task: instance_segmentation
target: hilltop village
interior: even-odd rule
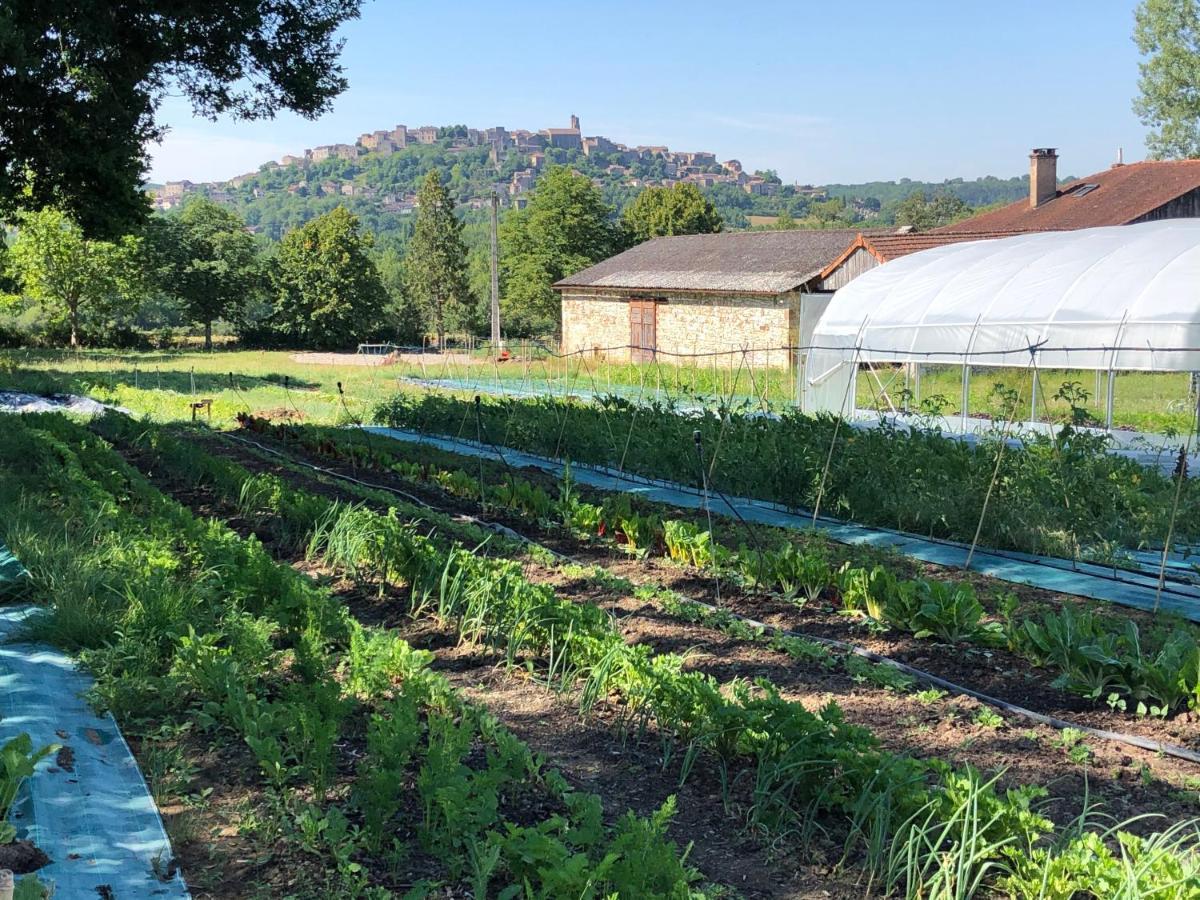
[[[179,205],[188,194],[200,192],[217,202],[230,202],[236,192],[270,169],[286,170],[284,189],[289,193],[373,197],[382,201],[385,211],[402,214],[413,211],[416,192],[391,193],[375,185],[356,183],[353,179],[309,176],[317,165],[332,160],[350,162],[387,157],[414,147],[440,147],[453,157],[486,148],[487,159],[497,174],[506,172],[507,178],[494,180],[480,196],[463,198],[471,205],[481,206],[493,191],[517,208],[524,204],[523,195],[533,188],[540,170],[558,157],[585,158],[593,170],[631,189],[689,183],[705,188],[729,184],[750,195],[772,197],[785,187],[773,172],[747,172],[737,158],[721,161],[710,151],[674,151],[664,145],[640,145],[632,147],[600,135],[585,136],[577,115],[570,115],[569,127],[534,131],[497,126],[482,129],[459,126],[404,126],[362,133],[355,142],[321,145],[265,163],[257,172],[240,175],[223,182],[172,181],[152,190],[154,207],[166,211]],[[819,187],[799,184],[788,186],[789,192],[820,199],[825,195]],[[251,196],[257,198],[265,188],[259,187]]]

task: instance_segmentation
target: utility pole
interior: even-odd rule
[[[501,339],[498,280],[498,209],[499,201],[498,194],[493,190],[491,197],[491,228],[490,232],[491,272],[490,302],[491,314],[491,332],[492,354],[497,357],[501,350]]]

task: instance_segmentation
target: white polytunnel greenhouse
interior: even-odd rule
[[[1132,225],[1025,234],[1006,238],[958,243],[910,254],[870,270],[836,293],[816,327],[802,378],[802,406],[809,411],[854,413],[857,373],[876,364],[908,364],[917,372],[929,365],[962,365],[964,404],[972,367],[1090,370],[1107,374],[1108,414],[1111,423],[1113,373],[1119,371],[1200,372],[1200,219],[1172,219]]]

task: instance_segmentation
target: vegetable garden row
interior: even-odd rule
[[[297,896],[358,897],[424,896],[440,884],[463,883],[477,896],[493,895],[675,897],[692,895],[696,874],[662,834],[671,808],[650,819],[626,818],[606,827],[599,798],[572,789],[486,712],[461,701],[443,678],[428,670],[429,657],[388,632],[358,625],[323,587],[271,559],[257,540],[242,540],[217,521],[200,520],[161,494],[94,435],[60,417],[33,417],[0,435],[5,537],[25,561],[51,611],[37,635],[77,649],[97,679],[97,696],[125,725],[196,725],[211,742],[241,742],[258,766],[253,800],[288,853],[289,886],[308,884]],[[318,500],[281,494],[287,518],[328,512]],[[256,884],[220,885],[213,896],[276,895],[258,873]],[[510,810],[529,807],[544,813],[531,823],[513,821]],[[437,593],[440,573],[427,568],[421,589]],[[412,869],[430,873],[413,885]]]
[[[642,502],[636,505],[628,494],[613,494],[588,503],[568,476],[555,485],[539,485],[512,471],[498,470],[483,476],[472,461],[449,454],[351,435],[340,429],[270,425],[265,420],[242,417],[249,430],[334,461],[347,461],[357,467],[384,469],[412,481],[432,483],[455,497],[479,502],[483,508],[502,509],[533,523],[550,521],[586,539],[604,539],[635,557],[660,556],[707,572],[749,591],[772,593],[800,607],[832,594],[841,612],[916,636],[988,648],[1005,647],[1038,667],[1050,669],[1057,684],[1083,697],[1135,714],[1161,716],[1200,707],[1200,632],[1192,625],[1163,617],[1143,633],[1134,619],[1066,606],[1026,610],[1012,591],[992,591],[990,616],[972,584],[941,579],[897,577],[892,566],[836,559],[837,550],[816,535],[806,535],[802,542],[774,529],[730,530],[729,538],[717,539],[706,525]]]
[[[639,475],[699,485],[702,471],[692,433],[699,431],[707,454],[703,467],[711,483],[726,493],[772,501],[792,509],[812,509],[866,524],[1025,552],[1119,563],[1127,550],[1200,542],[1200,490],[1195,479],[1177,478],[1105,452],[1104,438],[1064,426],[1054,437],[1034,436],[1015,449],[994,438],[973,446],[928,430],[888,427],[865,430],[843,428],[831,417],[812,417],[790,410],[773,419],[731,408],[681,411],[667,403],[636,405],[615,396],[588,403],[550,397],[531,399],[491,398],[475,401],[446,393],[396,394],[375,411],[376,421],[390,426],[468,438],[550,457],[608,466]]]

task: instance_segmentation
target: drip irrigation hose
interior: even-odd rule
[[[703,493],[703,508],[705,512],[711,540],[715,532],[713,524],[708,493],[708,479],[705,469],[701,431],[697,428],[693,433],[693,440],[698,459],[701,478],[701,486]],[[714,575],[715,593],[719,605],[721,601],[719,568],[714,566]]]
[[[1099,729],[1049,716],[952,682],[926,671],[850,643],[781,628],[699,601],[688,601],[711,612],[729,616],[767,633],[817,642],[861,657],[871,662],[892,667],[928,684],[953,693],[970,697],[1005,712],[1060,730],[1071,728],[1100,739],[1120,743],[1200,765],[1200,752],[1139,736]],[[432,504],[392,487],[375,484],[297,459],[287,454],[258,442],[223,432],[212,432],[219,436],[242,443],[287,460],[293,464],[336,479],[400,496],[415,504],[443,514],[448,514]],[[579,564],[577,559],[556,551],[508,527],[462,514],[459,519],[506,536],[530,547],[534,547],[564,561]]]
[[[373,490],[391,494],[413,504],[498,534],[530,547],[535,547],[557,557],[567,559],[563,555],[532,540],[504,525],[461,513],[451,513],[416,496],[390,486],[372,483],[331,469],[310,463],[259,442],[225,432],[211,431],[219,438],[241,443],[268,454],[282,458],[291,464],[331,478]]]
[[[1200,753],[1177,745],[1167,744],[1144,737],[1105,730],[1071,722],[1036,712],[950,681],[925,671],[850,643],[781,628],[699,601],[688,601],[711,612],[730,616],[744,623],[767,633],[817,642],[861,657],[871,662],[897,669],[923,682],[957,694],[967,696],[1006,712],[1061,730],[1070,728],[1101,739],[1117,742],[1173,757],[1200,765]]]

